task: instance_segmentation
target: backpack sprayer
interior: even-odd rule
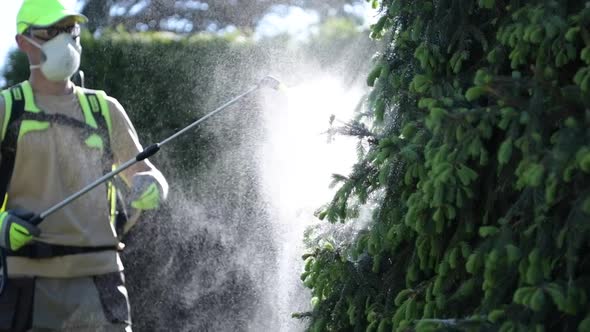
[[[120,173],[139,162],[144,160],[154,155],[165,145],[196,127],[201,123],[247,96],[262,88],[271,88],[278,91],[282,86],[281,82],[271,76],[266,76],[254,87],[232,99],[213,111],[198,119],[186,127],[162,141],[151,145],[146,148],[135,157],[122,164],[114,170],[99,178],[65,199],[32,218],[29,222],[35,225],[38,225],[49,216],[100,185],[110,180]],[[0,258],[2,270],[2,280],[0,280],[0,295],[4,290],[8,278],[5,249],[0,248]]]

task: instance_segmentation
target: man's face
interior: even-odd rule
[[[30,27],[23,33],[28,37],[32,39],[39,44],[42,45],[46,42],[54,38],[62,33],[70,33],[76,40],[80,35],[80,27],[77,23],[75,17],[67,17],[49,27]],[[42,51],[21,35],[17,35],[16,38],[20,50],[27,54],[29,57],[31,64],[40,64],[42,57]]]

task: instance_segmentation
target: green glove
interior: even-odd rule
[[[131,206],[136,209],[141,210],[150,210],[158,208],[161,200],[161,191],[160,186],[156,178],[149,174],[136,174],[133,178],[131,198]]]
[[[33,240],[33,237],[38,237],[41,232],[39,228],[27,221],[34,217],[34,213],[19,209],[11,210],[0,213],[0,247],[14,251],[18,250]]]

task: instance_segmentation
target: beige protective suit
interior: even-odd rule
[[[36,277],[33,318],[33,331],[67,330],[84,331],[119,331],[130,330],[128,299],[122,278],[123,265],[116,250],[41,259],[33,259],[21,257],[9,257],[7,262],[9,277]],[[18,146],[13,174],[8,192],[7,209],[21,208],[38,213],[60,201],[104,174],[101,162],[102,151],[85,144],[79,129],[53,123],[48,129],[28,132],[18,140]],[[46,218],[39,226],[42,232],[38,241],[53,244],[83,247],[116,246],[118,242],[114,229],[109,220],[106,185],[101,185],[67,206]],[[133,126],[121,105],[115,99],[108,97],[108,103],[112,124],[111,146],[116,162],[120,163],[131,159],[142,150]],[[48,114],[62,114],[84,122],[84,117],[77,94],[73,93],[64,96],[34,95],[35,105]],[[167,184],[162,175],[147,159],[122,173],[122,177],[129,185],[134,174],[148,171],[159,183],[160,187],[167,191]],[[4,101],[0,98],[0,125],[4,116]]]

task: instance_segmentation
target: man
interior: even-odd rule
[[[69,79],[78,69],[80,61],[80,23],[85,23],[88,18],[69,9],[63,0],[25,0],[17,16],[17,42],[19,49],[28,56],[31,70],[29,80],[2,92],[0,100],[0,128],[2,143],[0,173],[0,191],[6,191],[3,211],[0,215],[0,246],[8,255],[6,265],[8,276],[5,289],[0,298],[0,331],[131,331],[128,301],[122,273],[123,269],[117,250],[119,245],[115,228],[114,192],[112,184],[99,186],[36,225],[31,224],[31,217],[62,200],[112,169],[112,165],[124,162],[132,158],[142,150],[133,126],[120,104],[100,91],[87,90],[74,85]],[[128,205],[137,210],[154,210],[167,195],[168,185],[160,172],[148,161],[143,161],[120,174],[129,189]]]

